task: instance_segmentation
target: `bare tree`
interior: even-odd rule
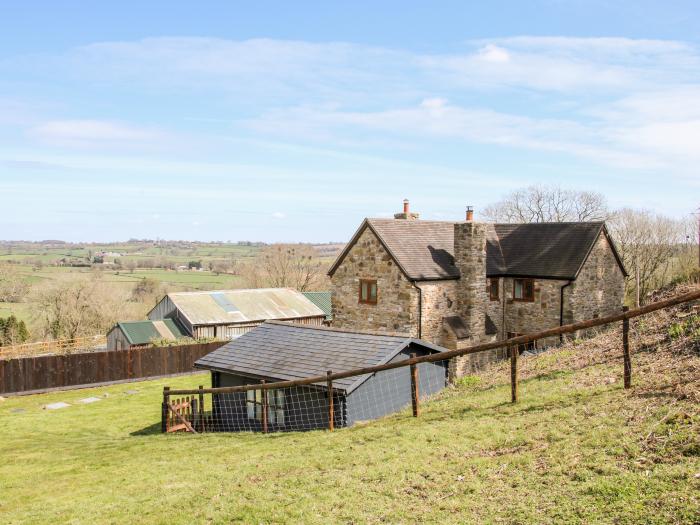
[[[598,192],[567,190],[557,186],[546,186],[534,185],[514,191],[501,200],[486,207],[483,214],[488,220],[495,222],[517,223],[540,222],[561,222],[602,221],[610,219],[611,215],[605,197]]]
[[[57,339],[70,339],[104,333],[118,320],[126,318],[138,318],[144,314],[136,311],[145,308],[140,305],[135,308],[130,307],[128,290],[106,283],[99,278],[95,277],[89,279],[60,282],[50,287],[38,291],[36,298],[39,325],[44,335]]]
[[[624,264],[629,274],[627,282],[628,290],[634,291],[635,296],[639,297],[639,302],[643,302],[648,293],[658,287],[668,283],[671,276],[671,263],[681,242],[682,230],[678,221],[644,210],[622,209],[616,215],[609,228],[618,248]]]
[[[312,246],[306,245],[277,244],[266,247],[257,255],[253,261],[244,265],[241,269],[241,273],[247,286],[252,288],[269,287],[288,287],[303,291],[310,290],[321,285],[324,281],[325,274],[323,265]]]
[[[0,302],[21,302],[27,294],[30,287],[28,283],[18,271],[10,265],[0,263]]]

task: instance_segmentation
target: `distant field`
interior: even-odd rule
[[[166,284],[179,285],[184,285],[191,288],[206,289],[211,289],[211,287],[230,287],[235,288],[241,284],[241,280],[239,276],[224,274],[217,275],[209,271],[174,271],[154,269],[155,270],[136,270],[132,273],[122,271],[117,273],[112,271],[104,273],[106,280],[115,282],[128,283],[134,283],[143,278],[151,278]]]
[[[31,324],[32,320],[32,314],[35,309],[35,305],[31,303],[10,303],[0,302],[0,317],[4,318],[13,315],[20,320],[24,320],[26,324]]]
[[[34,302],[37,291],[56,283],[100,277],[106,282],[113,283],[125,292],[130,293],[138,281],[145,278],[154,279],[163,285],[163,292],[241,288],[245,284],[240,276],[227,273],[215,273],[207,269],[230,270],[242,262],[249,261],[265,246],[259,244],[217,243],[207,243],[176,241],[133,241],[122,243],[98,244],[70,244],[51,241],[36,243],[13,241],[0,241],[0,264],[13,263],[8,267],[31,287],[22,303],[0,303],[0,317],[14,315],[28,324],[30,331],[36,338],[39,331],[37,324],[39,313]],[[324,265],[330,265],[343,245],[337,244],[317,245],[318,256]],[[186,266],[191,262],[200,262],[205,271],[177,270],[167,270],[162,267]],[[94,264],[90,266],[96,256],[102,257],[105,262],[113,263],[117,259],[122,266]],[[129,266],[139,266],[132,270]]]

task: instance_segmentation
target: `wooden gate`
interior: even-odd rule
[[[167,403],[167,416],[165,421],[166,432],[171,432],[184,431],[197,433],[194,426],[198,420],[198,405],[197,400],[193,397],[170,400]]]

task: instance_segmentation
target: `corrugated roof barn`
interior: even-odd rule
[[[222,339],[233,339],[243,334],[267,320],[278,320],[291,321],[302,324],[321,325],[327,314],[299,291],[286,288],[271,288],[269,289],[250,289],[169,293],[149,312],[148,318],[152,320],[176,319],[193,338],[215,337]]]

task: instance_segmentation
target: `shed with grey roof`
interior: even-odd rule
[[[148,313],[149,320],[176,319],[193,338],[199,339],[204,338],[235,339],[267,320],[281,320],[310,325],[321,325],[325,319],[326,313],[300,292],[289,288],[222,290],[169,293]]]
[[[329,371],[340,372],[404,360],[414,353],[418,356],[441,352],[444,348],[404,335],[381,334],[341,330],[323,327],[273,322],[267,322],[198,360],[194,367],[212,371],[212,387],[237,386],[268,382],[292,380],[324,375]],[[350,426],[359,421],[374,419],[397,411],[411,404],[411,384],[409,367],[395,369],[336,380],[333,385],[335,427]],[[305,430],[328,427],[328,401],[326,382],[287,388],[274,395],[274,403],[268,420],[272,430]],[[214,394],[213,405],[213,418],[220,430],[259,430],[262,424],[260,411],[256,409],[255,394],[245,393]],[[432,395],[446,386],[448,377],[448,361],[418,364],[418,371],[421,397]]]

